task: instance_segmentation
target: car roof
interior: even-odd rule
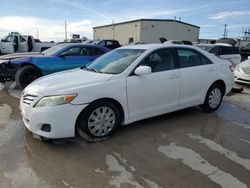
[[[232,45],[224,43],[218,43],[212,44],[202,43],[198,43],[200,44],[195,44],[195,46],[211,46],[212,47],[217,46],[221,46],[232,47]]]
[[[199,51],[199,48],[195,46],[189,45],[173,44],[162,43],[159,43],[155,44],[144,44],[134,45],[130,45],[122,47],[120,48],[127,49],[136,49],[149,50],[153,50],[165,47],[174,47],[185,48],[198,49]]]
[[[105,47],[99,46],[101,45],[93,44],[79,43],[61,43],[56,45],[60,45],[62,48],[71,47],[77,47],[81,46],[86,47],[95,47],[105,50],[109,51],[109,49]]]

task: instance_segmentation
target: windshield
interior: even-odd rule
[[[92,63],[88,66],[85,68],[89,69],[94,70],[98,72],[112,74],[118,74],[122,72],[136,59],[146,50],[138,49],[116,49],[118,50],[114,50],[102,56],[97,59]]]
[[[198,47],[206,51],[208,51],[214,46],[206,45],[195,45]]]
[[[249,43],[243,48],[246,49],[250,49],[250,43]]]
[[[67,44],[59,44],[57,45],[56,45],[42,52],[42,54],[49,56],[53,55],[65,47],[69,45]]]

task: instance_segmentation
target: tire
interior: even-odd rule
[[[80,115],[78,119],[77,124],[78,128],[84,132],[89,136],[95,138],[101,138],[111,136],[119,125],[121,121],[121,114],[119,108],[114,103],[107,101],[98,101],[89,105]],[[100,116],[107,115],[105,119],[105,116],[102,118]]]
[[[29,84],[38,78],[42,76],[42,74],[40,70],[34,66],[28,65],[26,66],[25,66],[21,68],[16,72],[15,77],[16,85],[21,88],[23,89],[24,88]]]
[[[202,107],[204,111],[204,112],[208,112],[208,113],[216,111],[220,106],[223,98],[224,92],[223,87],[219,84],[213,84],[209,89],[206,95],[205,101]]]

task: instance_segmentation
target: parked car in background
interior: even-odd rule
[[[242,58],[241,60],[243,61],[248,59],[248,56],[250,56],[250,43],[248,43],[248,44],[241,48],[240,50],[240,54]]]
[[[12,32],[7,36],[0,40],[0,54],[7,54],[19,52],[41,52],[55,45],[57,43],[51,42],[41,42],[40,40],[36,39],[34,39],[34,37],[30,35],[22,35],[17,32]]]
[[[230,61],[235,66],[241,62],[241,57],[239,51],[237,47],[233,47],[232,45],[223,43],[218,43],[214,44],[196,44],[194,45],[213,54],[222,59]]]
[[[250,59],[247,59],[236,66],[234,72],[235,78],[235,82],[250,84]]]
[[[190,41],[184,40],[168,40],[164,37],[160,37],[159,39],[161,43],[170,44],[179,44],[188,45],[192,45],[194,44]]]
[[[0,82],[11,81],[15,81],[19,87],[24,88],[30,83],[36,79],[42,76],[50,74],[56,72],[71,69],[85,65],[89,64],[92,61],[98,57],[109,51],[109,49],[96,45],[73,44],[63,43],[65,44],[60,44],[50,48],[50,49],[46,50],[40,54],[27,56],[26,57],[10,60],[0,60]]]
[[[116,40],[101,40],[99,41],[94,41],[93,43],[97,45],[111,49],[113,49],[121,47],[120,43]]]
[[[147,118],[163,114],[192,106],[201,105],[205,112],[212,112],[219,108],[224,95],[228,93],[232,88],[234,81],[232,66],[228,61],[222,60],[211,54],[196,47],[186,45],[147,44],[143,45],[132,45],[119,48],[111,51],[102,56],[86,67],[60,73],[50,75],[35,81],[25,88],[22,94],[20,104],[25,126],[33,133],[48,138],[55,138],[74,137],[76,130],[83,131],[90,136],[95,137],[103,137],[111,135],[120,124],[126,124]]]

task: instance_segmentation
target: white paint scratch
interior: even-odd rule
[[[245,139],[239,138],[239,140],[245,143],[246,143],[250,144],[250,141]]]
[[[64,180],[62,180],[62,184],[63,183],[65,187],[74,188],[73,186],[69,186],[71,185]]]
[[[240,123],[236,122],[233,122],[233,124],[237,125],[246,129],[250,129],[250,126]]]
[[[163,188],[159,186],[159,185],[152,181],[146,178],[143,178],[143,179],[147,184],[149,187],[154,188]]]
[[[94,170],[96,173],[106,173],[98,168]]]
[[[250,160],[248,159],[242,158],[238,156],[236,152],[231,151],[225,148],[213,141],[202,137],[197,135],[188,134],[189,137],[193,139],[199,141],[197,142],[202,143],[204,144],[212,150],[218,152],[226,157],[231,160],[238,164],[239,164],[245,168],[250,171]]]
[[[159,146],[158,151],[162,153],[166,156],[172,159],[179,160],[180,160],[186,165],[193,169],[193,170],[198,171],[205,175],[214,182],[220,185],[221,187],[226,188],[247,188],[247,185],[243,183],[236,178],[234,177],[230,174],[223,171],[214,166],[212,166],[209,162],[204,159],[197,153],[190,149],[184,147],[178,146],[174,143],[169,144],[171,145],[165,146]]]
[[[131,184],[131,185],[136,187],[137,188],[142,188],[143,186],[139,184],[140,183],[136,181],[132,173],[128,172],[124,167],[120,165],[115,157],[111,155],[106,155],[106,163],[109,168],[109,171],[118,173],[120,174],[116,175],[109,181],[110,185],[115,185],[113,186],[119,187],[123,184]]]
[[[125,165],[133,172],[137,171],[136,170],[133,166],[129,166],[127,163],[127,160],[122,157],[119,153],[113,152],[116,157]]]

